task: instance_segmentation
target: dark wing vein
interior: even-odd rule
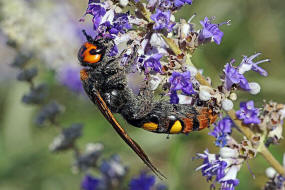
[[[126,132],[120,125],[110,110],[107,106],[105,102],[102,98],[100,94],[97,89],[93,88],[92,90],[94,93],[96,97],[94,97],[92,98],[93,102],[97,105],[101,112],[120,136],[131,148],[142,160],[160,179],[166,178],[151,162],[146,154],[142,149]]]

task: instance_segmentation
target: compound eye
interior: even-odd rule
[[[80,48],[80,49],[78,53],[78,57],[80,62],[81,62],[83,66],[86,66],[88,64],[94,64],[99,62],[100,61],[101,61],[103,54],[103,50],[99,48],[95,45],[91,43],[87,42]]]
[[[85,63],[89,63],[92,64],[97,63],[101,60],[102,56],[101,52],[100,54],[96,49],[92,49],[90,50],[88,52],[88,50],[84,53],[84,57],[83,60]]]

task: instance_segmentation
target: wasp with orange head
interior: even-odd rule
[[[80,75],[83,86],[90,99],[96,104],[101,112],[120,136],[155,174],[161,177],[162,174],[151,162],[140,146],[129,136],[112,114],[117,113],[121,114],[126,121],[133,126],[145,129],[145,130],[157,133],[172,134],[182,133],[186,134],[192,131],[198,131],[208,127],[212,123],[216,120],[217,114],[213,112],[206,103],[198,104],[194,106],[179,104],[171,104],[167,101],[154,101],[153,97],[153,93],[148,87],[140,89],[139,94],[135,94],[128,85],[127,78],[128,73],[126,68],[120,64],[120,57],[115,57],[109,56],[114,45],[112,40],[105,40],[95,41],[84,32],[87,40],[79,50],[78,57],[81,65],[86,67],[81,70]],[[128,61],[135,62],[135,59]]]

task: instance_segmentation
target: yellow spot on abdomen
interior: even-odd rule
[[[182,125],[180,121],[179,120],[175,121],[175,122],[172,126],[170,130],[170,133],[173,134],[180,133],[182,130]]]
[[[149,131],[154,131],[158,128],[158,124],[157,123],[149,122],[148,123],[144,123],[142,128]]]

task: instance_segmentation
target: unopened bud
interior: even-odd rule
[[[237,99],[237,94],[235,93],[231,93],[229,97],[232,101],[238,100]]]
[[[129,1],[127,0],[120,0],[120,5],[124,7],[128,5]]]
[[[203,89],[201,89],[199,93],[199,97],[202,101],[206,101],[210,100],[211,96],[211,95],[207,90]]]
[[[275,171],[276,170],[271,167],[270,167],[268,168],[267,168],[265,172],[267,177],[271,179],[273,179],[275,176],[277,172]]]
[[[251,94],[255,95],[259,93],[261,88],[259,84],[255,82],[251,82],[250,84],[249,82],[250,92],[249,90],[250,94]]]
[[[222,101],[222,108],[226,111],[228,111],[232,109],[233,107],[233,102],[231,100],[227,99],[226,99]]]

